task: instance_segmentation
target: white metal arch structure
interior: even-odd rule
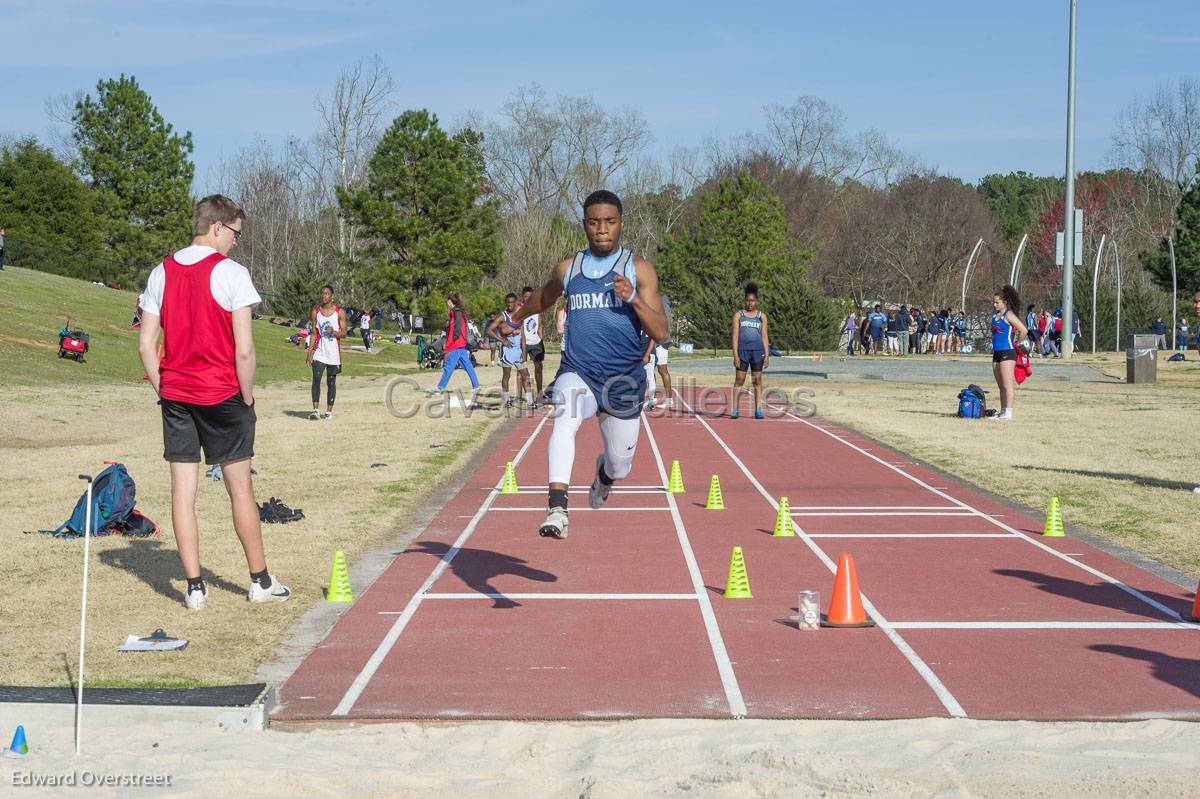
[[[1093,280],[1092,303],[1091,307],[1092,335],[1092,352],[1095,353],[1096,349],[1096,327],[1097,323],[1096,316],[1098,278],[1101,261],[1106,242],[1106,234],[1103,234],[1098,247],[1095,262]]]
[[[981,247],[984,243],[984,239],[980,238],[975,245],[968,260],[967,264],[964,270],[960,310],[966,311],[965,303],[966,291],[970,271]]]
[[[1023,253],[1028,241],[1028,234],[1026,233],[1022,238],[1015,254],[1010,272],[1010,277],[1009,284],[1015,288],[1019,287],[1020,272]]]

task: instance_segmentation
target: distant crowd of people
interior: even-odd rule
[[[965,311],[947,308],[927,311],[902,305],[897,309],[884,311],[881,304],[875,304],[872,309],[860,315],[851,310],[845,318],[842,333],[847,356],[864,355],[899,356],[921,354],[949,354],[970,352],[970,326]],[[1042,357],[1061,357],[1063,326],[1062,309],[1038,308],[1031,303],[1026,310],[1024,322],[1034,340],[1034,355]],[[1073,312],[1075,341],[1081,336],[1080,318],[1077,312]]]

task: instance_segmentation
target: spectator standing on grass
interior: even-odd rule
[[[887,317],[881,312],[881,305],[877,303],[868,317],[870,331],[871,345],[871,354],[875,356],[879,354],[883,344],[884,332],[887,322]]]
[[[931,311],[927,321],[928,351],[936,354],[940,353],[942,331],[940,315],[935,311]]]
[[[341,370],[341,340],[347,334],[345,312],[334,304],[334,288],[330,285],[324,285],[320,292],[320,304],[314,307],[311,313],[307,363],[312,369],[311,397],[312,409],[309,419],[315,420],[322,419],[319,409],[322,374],[327,378],[327,407],[323,419],[327,421],[331,420],[336,396],[336,379]]]
[[[928,321],[924,312],[918,309],[914,322],[915,326],[914,331],[914,336],[911,342],[911,351],[918,355],[923,353],[925,348],[924,343]]]
[[[1041,354],[1041,337],[1039,329],[1039,317],[1034,304],[1029,304],[1027,308],[1024,321],[1028,332],[1032,340],[1033,346],[1031,356]]]
[[[859,333],[859,325],[855,314],[852,309],[848,313],[845,319],[844,327],[847,337],[847,355],[853,357],[855,352],[855,341]]]
[[[4,242],[5,230],[4,228],[0,228],[0,271],[4,271],[4,262],[5,246]]]
[[[1001,403],[1000,411],[993,419],[1010,421],[1013,417],[1013,407],[1016,383],[1014,374],[1018,353],[1015,344],[1025,338],[1029,332],[1018,316],[1020,302],[1014,286],[1006,285],[996,291],[993,298],[994,311],[991,321],[993,364],[993,374],[999,390]]]
[[[859,351],[864,354],[870,354],[871,342],[869,313],[865,313],[859,324]]]
[[[371,352],[371,340],[372,336],[371,329],[371,311],[364,309],[360,318],[360,332],[364,346],[367,352]]]
[[[911,317],[906,306],[902,305],[899,310],[896,316],[897,338],[897,355],[903,356],[907,355],[910,332],[911,321]]]
[[[478,391],[480,384],[472,364],[470,351],[467,346],[467,335],[469,328],[469,311],[463,298],[456,291],[447,295],[446,304],[449,317],[445,333],[443,373],[436,388],[430,393],[439,393],[445,391],[449,380],[456,368],[461,367],[467,374],[474,392]]]
[[[1164,350],[1167,348],[1165,336],[1166,330],[1166,326],[1162,316],[1158,316],[1155,321],[1151,326],[1151,332],[1156,338],[1156,345],[1159,350]]]
[[[1058,339],[1055,333],[1055,327],[1058,320],[1049,308],[1043,308],[1042,320],[1043,357],[1049,357],[1052,352],[1056,358],[1061,356]]]
[[[888,311],[886,318],[886,355],[898,354],[898,335],[899,325],[896,311]]]
[[[1178,349],[1182,351],[1186,351],[1189,345],[1191,329],[1186,316],[1181,321],[1179,328],[1179,336]]]
[[[265,559],[259,510],[254,497],[251,473],[256,421],[253,392],[256,362],[251,323],[251,307],[261,301],[246,268],[226,256],[238,244],[245,218],[243,210],[227,197],[212,194],[198,202],[192,219],[192,245],[172,254],[153,270],[147,281],[138,351],[151,385],[160,398],[164,437],[164,458],[170,463],[173,528],[187,584],[184,605],[197,610],[205,607],[207,594],[199,559],[198,526],[195,508],[201,448],[208,464],[220,466],[232,508],[234,529],[241,543],[250,573],[249,601],[256,603],[285,601],[291,596],[288,588],[270,576]],[[157,352],[160,329],[166,352],[160,363]]]
[[[965,315],[965,311],[960,311],[957,316],[954,323],[955,341],[955,352],[961,352],[963,345],[967,342],[968,334],[968,323]]]

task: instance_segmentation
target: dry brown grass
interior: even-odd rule
[[[201,557],[210,591],[208,609],[191,613],[182,604],[184,581],[171,530],[168,469],[162,458],[161,419],[147,387],[87,387],[69,394],[61,388],[29,388],[6,400],[0,454],[7,476],[0,484],[0,540],[5,566],[0,577],[0,684],[61,685],[71,681],[77,661],[82,539],[66,541],[22,531],[56,527],[67,516],[84,487],[75,475],[100,471],[104,459],[122,460],[137,483],[139,508],[162,527],[163,537],[145,540],[110,537],[93,539],[90,570],[87,672],[89,684],[142,685],[221,684],[252,680],[258,665],[271,657],[291,626],[312,604],[323,601],[334,549],[344,549],[352,565],[363,551],[399,543],[421,503],[449,472],[461,465],[501,421],[477,413],[469,419],[392,418],[382,404],[386,377],[342,377],[334,421],[318,423],[287,414],[309,409],[307,382],[270,384],[257,390],[256,492],[260,501],[274,496],[306,513],[304,522],[263,526],[269,568],[294,590],[294,600],[280,605],[252,606],[246,602],[247,568],[231,523],[229,503],[223,484],[202,479],[197,505],[201,532]],[[160,627],[192,642],[183,652],[118,654],[115,647],[130,633],[144,635]],[[499,369],[481,371],[485,385],[499,379]],[[437,375],[425,373],[418,380],[432,386]],[[456,375],[450,387],[467,385],[463,375]]]
[[[867,381],[785,383],[772,380],[771,385],[810,387],[820,416],[852,428],[1002,496],[1037,509],[1045,508],[1051,495],[1059,496],[1065,520],[1190,574],[1200,572],[1200,498],[1190,490],[1200,482],[1200,468],[1193,459],[1192,423],[1197,410],[1200,363],[1169,364],[1159,361],[1157,384],[1143,385],[1056,382],[1038,376],[1036,365],[1033,379],[1017,390],[1014,422],[966,421],[953,417],[959,384]],[[1124,355],[1077,356],[1076,360],[1125,378]],[[978,383],[997,396],[988,361],[980,357]],[[901,370],[904,363],[892,362],[887,366]]]

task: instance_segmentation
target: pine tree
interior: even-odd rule
[[[413,313],[437,318],[445,313],[444,297],[449,291],[471,292],[497,271],[502,260],[498,232],[501,219],[494,199],[480,199],[484,185],[484,164],[480,152],[481,135],[468,129],[451,136],[439,127],[437,117],[424,110],[408,111],[397,118],[383,136],[368,164],[367,185],[359,189],[338,187],[338,199],[347,218],[364,228],[375,242],[369,257],[376,289]]]
[[[1200,289],[1200,159],[1196,166],[1196,176],[1182,196],[1176,214],[1173,232],[1176,267],[1177,290],[1189,298],[1195,289]],[[1140,258],[1143,266],[1152,276],[1156,284],[1170,292],[1172,285],[1171,259],[1168,241],[1164,239],[1157,250],[1141,253]]]
[[[90,95],[76,104],[73,120],[75,140],[79,147],[81,172],[97,193],[98,206],[94,221],[108,256],[126,266],[128,279],[140,280],[166,255],[189,240],[193,202],[189,191],[195,168],[189,157],[193,147],[190,131],[177,136],[133,76],[99,81],[94,98]]]

